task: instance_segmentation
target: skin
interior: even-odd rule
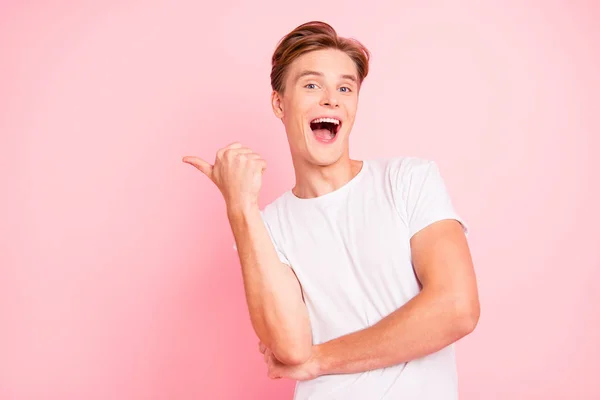
[[[258,197],[266,163],[259,155],[238,142],[219,150],[213,165],[197,157],[184,157],[183,161],[193,165],[211,179],[223,194],[229,219],[238,249],[251,321],[259,339],[259,349],[266,361],[268,377],[308,380],[322,375],[352,373],[387,367],[412,360],[442,349],[473,331],[479,319],[479,304],[475,274],[467,241],[459,222],[452,220],[439,221],[418,232],[411,240],[411,249],[415,271],[422,286],[421,292],[406,304],[373,326],[318,345],[312,345],[310,324],[300,285],[291,268],[280,263],[259,214]],[[286,74],[285,89],[282,93],[274,91],[271,97],[273,112],[285,127],[296,176],[296,183],[292,191],[299,198],[309,198],[323,195],[339,188],[352,179],[362,169],[362,161],[349,159],[349,137],[356,116],[360,88],[355,64],[344,52],[328,49],[305,54],[293,62]],[[343,123],[334,143],[324,144],[316,140],[309,124],[311,120],[324,115],[338,117]]]
[[[300,285],[291,268],[280,262],[261,217],[258,202],[258,196],[266,163],[258,154],[238,143],[234,143],[218,151],[213,165],[197,157],[184,157],[183,161],[193,165],[207,176],[221,192],[225,201],[229,220],[236,243],[241,266],[246,299],[253,328],[259,339],[269,347],[276,358],[287,365],[298,365],[307,361],[311,355],[312,343],[310,324],[307,310],[303,300]]]
[[[336,50],[321,50],[305,54],[292,63],[286,76],[284,93],[273,92],[271,97],[273,112],[283,123],[286,131],[295,172],[296,184],[292,191],[299,198],[309,198],[324,195],[342,186],[354,177],[362,167],[362,161],[351,160],[349,156],[349,137],[353,127],[358,106],[359,90],[358,76],[354,62],[343,52]],[[316,140],[309,123],[315,118],[325,115],[336,117],[342,121],[342,125],[333,144],[323,144]],[[307,74],[312,71],[322,75]]]

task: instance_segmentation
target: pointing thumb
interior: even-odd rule
[[[211,178],[212,174],[213,166],[209,163],[198,157],[197,157],[188,156],[184,157],[182,161],[191,165],[195,167],[202,172],[208,177]]]

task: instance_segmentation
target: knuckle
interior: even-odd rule
[[[223,154],[224,159],[229,160],[232,158],[235,154],[234,150],[230,149],[226,149]]]

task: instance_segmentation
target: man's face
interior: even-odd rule
[[[272,101],[275,114],[284,124],[293,157],[302,159],[310,164],[323,166],[333,164],[344,156],[348,156],[348,138],[354,123],[358,102],[359,87],[356,67],[352,59],[342,51],[331,49],[308,52],[295,60],[287,70],[284,93],[273,92]]]

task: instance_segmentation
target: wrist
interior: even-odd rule
[[[254,213],[259,212],[258,204],[249,202],[242,203],[236,202],[228,202],[226,205],[227,214],[230,220],[233,219],[243,218],[248,216]]]
[[[320,345],[314,345],[312,349],[312,353],[311,357],[313,372],[315,378],[327,374],[326,371],[325,355],[323,351],[323,347]]]

